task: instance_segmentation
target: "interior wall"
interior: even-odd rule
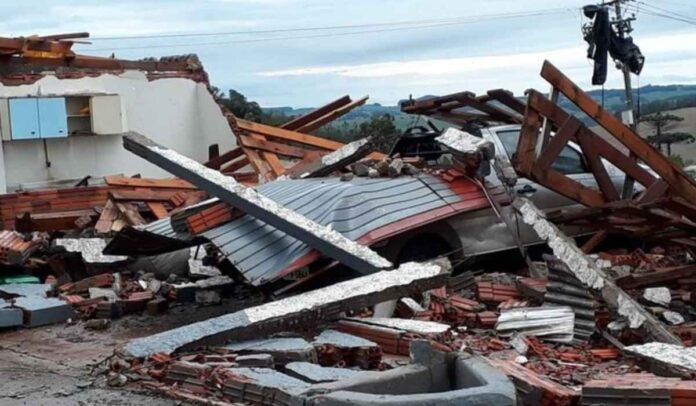
[[[143,72],[131,71],[119,75],[105,75],[75,79],[59,79],[53,76],[48,76],[31,85],[11,86],[0,85],[0,97],[64,95],[86,93],[114,93],[120,95],[127,131],[133,131],[143,134],[157,142],[199,161],[207,160],[208,146],[217,143],[223,152],[235,146],[235,139],[220,110],[205,85],[186,78],[168,78],[149,81]],[[46,139],[49,167],[46,163],[43,140],[2,141],[2,159],[0,172],[5,171],[3,192],[12,191],[20,184],[46,181],[118,174],[132,175],[138,173],[146,177],[167,177],[171,175],[124,149],[120,135],[98,135],[94,136],[71,136],[64,139]]]

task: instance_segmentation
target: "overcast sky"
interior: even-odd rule
[[[145,0],[103,1],[77,0],[23,0],[2,2],[2,35],[10,36],[88,31],[95,39],[92,44],[75,47],[81,53],[135,59],[143,57],[195,53],[201,58],[213,84],[223,89],[235,89],[266,106],[316,106],[346,93],[356,97],[369,94],[373,102],[392,104],[409,95],[442,94],[465,90],[480,92],[493,88],[508,88],[518,93],[533,86],[545,91],[547,87],[538,75],[543,59],[549,59],[584,87],[589,88],[592,62],[585,58],[586,48],[580,29],[584,19],[579,9],[587,1],[567,0],[268,0]],[[639,84],[696,83],[696,25],[653,16],[640,1],[632,3],[638,8],[634,37],[647,59]],[[663,9],[696,19],[696,0],[643,0],[650,5],[653,13]],[[109,40],[95,38],[167,34],[216,33],[238,32],[234,35],[147,38]],[[362,27],[248,34],[259,31],[362,25]],[[610,67],[608,88],[622,86],[620,72]]]

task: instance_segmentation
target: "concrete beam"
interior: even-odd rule
[[[383,301],[406,296],[444,285],[449,274],[449,266],[440,265],[433,263],[407,263],[392,271],[385,271],[357,278],[305,293],[167,331],[147,337],[136,339],[128,343],[123,351],[126,355],[134,357],[147,357],[155,353],[171,353],[179,349],[220,345],[232,340],[239,340],[255,338],[263,335],[295,328],[300,325],[314,325],[320,321],[338,319],[342,312],[367,307]]]
[[[285,207],[262,195],[255,190],[236,182],[234,178],[222,174],[174,151],[158,144],[144,136],[136,133],[129,133],[123,137],[125,148],[130,151],[182,179],[186,180],[232,206],[304,242],[309,246],[353,269],[364,274],[374,273],[382,269],[390,268],[392,264],[367,247],[352,241],[329,227],[321,225],[296,212]]]
[[[583,253],[577,246],[574,241],[563,234],[554,224],[547,220],[544,214],[528,199],[518,198],[513,203],[516,210],[522,214],[524,222],[532,227],[541,238],[546,241],[556,257],[560,259],[569,269],[577,279],[590,288],[600,292],[610,309],[629,320],[630,328],[637,329],[643,327],[653,341],[655,341],[682,346],[682,341],[669,331],[664,324],[657,319],[626,293],[609,278],[606,273]]]

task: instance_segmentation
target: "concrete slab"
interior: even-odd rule
[[[245,354],[271,354],[277,365],[284,365],[289,362],[298,361],[303,361],[316,362],[317,356],[315,349],[311,344],[302,338],[282,337],[278,338],[271,338],[252,340],[232,343],[223,347],[226,349],[233,352]]]
[[[362,348],[377,347],[378,344],[364,338],[341,332],[334,330],[323,330],[319,336],[317,336],[313,342],[314,345],[332,345],[337,347],[356,348]]]
[[[60,323],[76,316],[71,305],[57,298],[45,298],[34,296],[28,297],[21,297],[14,300],[14,305],[22,310],[24,315],[24,325],[28,327],[34,327],[49,324]]]
[[[5,284],[0,286],[0,296],[5,296],[6,299],[12,296],[23,296],[27,297],[29,296],[44,297],[48,296],[45,294],[52,289],[51,285],[47,284]]]
[[[342,379],[351,378],[363,372],[345,368],[325,367],[313,363],[303,362],[290,362],[284,368],[295,376],[305,381],[312,383],[331,382],[338,381]]]
[[[145,357],[158,352],[171,353],[181,348],[192,348],[204,345],[211,346],[220,345],[233,340],[247,339],[296,328],[302,325],[315,325],[318,321],[338,319],[341,313],[348,310],[364,308],[383,301],[401,297],[442,285],[447,281],[449,267],[432,263],[421,264],[415,263],[407,263],[392,271],[384,271],[335,284],[330,286],[207,320],[131,341],[125,348],[125,354],[135,357]]]

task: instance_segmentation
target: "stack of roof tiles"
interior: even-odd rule
[[[519,299],[520,295],[516,287],[511,285],[507,285],[486,281],[479,281],[476,283],[479,301],[488,302],[494,302],[498,303],[507,301],[511,299]]]
[[[536,373],[513,361],[488,359],[488,361],[495,367],[501,370],[512,379],[517,391],[519,399],[526,405],[555,406],[568,406],[576,404],[580,396],[580,392],[552,381]]]
[[[7,230],[2,230],[0,233],[0,263],[7,264],[23,264],[31,255],[35,251],[42,245],[42,239],[38,238],[27,240],[20,234],[16,232]]]

